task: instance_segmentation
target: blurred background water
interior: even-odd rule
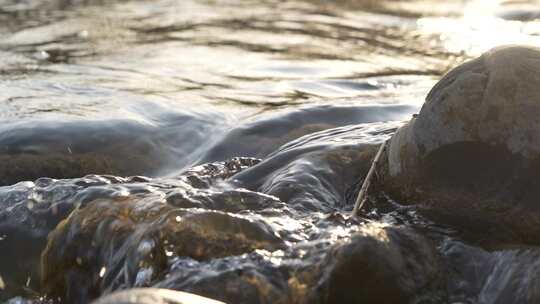
[[[540,1],[468,0],[340,0],[336,1],[318,0],[181,0],[0,0],[0,185],[7,185],[43,178],[79,178],[89,174],[128,176],[172,177],[196,165],[239,157],[271,158],[273,171],[289,156],[279,158],[280,153],[297,145],[332,145],[349,144],[352,125],[371,123],[378,131],[362,138],[364,143],[378,143],[393,128],[419,110],[429,89],[448,69],[497,45],[515,43],[540,44]],[[248,174],[239,179],[259,191],[283,198],[266,173]],[[22,183],[16,188],[2,188],[7,198],[28,185]],[[337,204],[344,197],[327,195],[322,201],[336,200]],[[318,134],[280,148],[285,144],[313,133]],[[309,183],[297,176],[293,183]],[[299,165],[282,170],[304,170]],[[337,128],[336,133],[315,133]],[[323,203],[314,209],[326,210]]]
[[[308,133],[341,125],[375,121],[404,120],[417,111],[426,93],[441,74],[466,59],[501,43],[524,42],[535,43],[539,30],[534,3],[491,1],[212,1],[93,1],[3,1],[0,7],[0,157],[4,157],[0,181],[4,184],[41,177],[77,177],[89,173],[161,175],[177,171],[202,161],[222,160],[232,156],[263,156],[288,141]]]

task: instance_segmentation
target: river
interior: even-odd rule
[[[355,301],[336,296],[351,288],[363,288],[345,280],[336,286],[319,280],[337,268],[329,254],[339,256],[340,244],[354,241],[354,233],[381,237],[382,231],[397,239],[411,237],[422,248],[424,240],[435,244],[437,261],[424,260],[407,278],[415,294],[400,295],[410,303],[526,303],[538,298],[538,277],[531,273],[540,266],[540,252],[529,246],[494,251],[463,240],[453,228],[428,221],[411,209],[387,200],[357,219],[348,218],[360,185],[377,145],[389,138],[396,129],[420,109],[429,90],[449,69],[500,44],[521,43],[540,46],[540,3],[536,1],[460,0],[421,1],[326,0],[153,0],[0,0],[0,261],[0,301],[11,299],[10,303],[85,303],[118,289],[152,286],[186,291],[232,303],[325,303]],[[452,269],[452,275],[440,280],[443,264]],[[380,298],[385,298],[384,286],[365,285],[381,289]],[[421,280],[427,272],[433,284]],[[420,233],[421,241],[408,234]]]

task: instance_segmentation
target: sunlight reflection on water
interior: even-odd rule
[[[531,21],[527,22],[516,20],[506,20],[500,17],[501,12],[509,9],[503,0],[474,0],[465,5],[462,16],[458,19],[445,17],[431,17],[421,18],[417,21],[420,30],[422,31],[440,35],[440,39],[443,45],[448,51],[456,53],[464,53],[470,56],[476,56],[496,46],[507,44],[519,44],[540,45],[540,38],[538,35],[540,28],[540,23],[537,21]]]

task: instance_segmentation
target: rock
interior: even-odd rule
[[[117,292],[101,298],[91,303],[94,304],[224,304],[224,303],[189,293],[165,289],[151,288],[137,288]]]
[[[275,304],[296,303],[288,300],[289,292],[288,280],[290,272],[294,271],[286,260],[283,251],[271,252],[264,250],[257,250],[247,254],[237,256],[198,262],[188,259],[179,259],[175,261],[167,277],[152,287],[180,290],[201,295],[228,303],[243,304],[258,304],[271,303]]]
[[[217,211],[206,211],[199,209],[179,209],[163,203],[161,195],[154,197],[131,197],[114,200],[101,199],[88,204],[85,208],[76,210],[50,233],[47,246],[43,252],[41,263],[42,267],[41,274],[44,289],[51,295],[62,297],[68,302],[85,303],[105,293],[124,288],[151,286],[168,274],[170,264],[176,257],[187,257],[201,261],[247,253],[257,249],[265,249],[271,251],[285,248],[285,243],[266,222]]]
[[[527,3],[516,3],[508,2],[510,3],[505,3],[498,8],[495,13],[497,17],[507,20],[528,22],[536,20],[540,18],[540,11],[537,4]]]
[[[483,235],[487,233],[502,240],[540,242],[540,205],[536,201],[540,194],[539,172],[540,166],[540,49],[521,46],[506,46],[494,49],[452,70],[437,83],[428,95],[420,113],[407,124],[400,128],[390,141],[387,151],[387,161],[382,171],[386,173],[384,179],[385,188],[405,204],[420,203],[423,212],[459,228]]]
[[[363,124],[342,127],[318,132],[304,136],[283,146],[260,163],[241,172],[234,176],[234,181],[237,186],[277,197],[288,205],[299,210],[311,212],[316,211],[331,212],[337,208],[353,206],[358,183],[368,170],[379,143],[387,140],[400,124],[391,123]]]
[[[369,223],[348,241],[334,246],[319,265],[315,276],[318,280],[311,295],[306,299],[305,303],[417,303],[421,300],[425,303],[444,303],[445,277],[441,262],[434,246],[431,242],[407,228],[401,227],[383,227]]]

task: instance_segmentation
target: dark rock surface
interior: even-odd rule
[[[450,224],[463,231],[475,231],[466,236],[478,240],[489,234],[491,243],[517,241],[540,244],[540,206],[536,199],[540,194],[540,122],[538,118],[540,113],[540,72],[537,68],[540,57],[540,50],[531,47],[507,46],[494,49],[475,59],[452,70],[437,83],[428,95],[419,115],[397,131],[389,143],[387,151],[387,162],[381,171],[386,172],[385,189],[402,203],[419,205],[423,212],[439,222]]]
[[[360,229],[359,233],[352,235],[350,240],[335,245],[329,252],[323,262],[319,265],[320,271],[315,288],[306,303],[440,303],[446,298],[442,292],[446,283],[446,279],[443,265],[433,244],[422,236],[405,227],[381,227],[372,224],[368,224]]]

